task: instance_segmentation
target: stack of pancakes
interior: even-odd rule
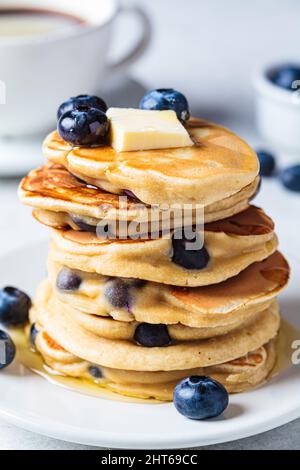
[[[188,375],[208,375],[218,380],[231,392],[240,392],[253,388],[267,379],[276,362],[276,340],[280,326],[280,316],[276,297],[289,281],[289,266],[277,249],[278,242],[272,220],[260,209],[250,204],[259,184],[257,156],[247,144],[228,130],[203,120],[189,119],[187,129],[195,145],[191,147],[116,153],[110,146],[93,148],[71,147],[54,131],[45,140],[43,150],[48,161],[45,166],[31,172],[20,184],[20,197],[24,203],[33,207],[33,215],[40,222],[52,228],[48,263],[48,277],[39,287],[30,318],[37,331],[35,343],[46,364],[57,372],[67,376],[89,379],[120,394],[136,397],[172,400],[174,385]],[[204,208],[204,227],[196,229],[204,236],[204,247],[207,259],[204,267],[186,268],[174,254],[174,234],[183,227],[182,219],[175,216],[170,220],[171,233],[161,231],[164,209],[175,204],[188,206],[193,221],[196,204]],[[138,222],[145,232],[142,237],[123,237],[120,227],[129,226],[131,222]],[[119,222],[114,237],[100,236],[97,228],[104,222],[107,226],[115,219]],[[159,230],[159,236],[150,239],[147,235],[152,208]]]

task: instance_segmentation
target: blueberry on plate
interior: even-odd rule
[[[78,95],[78,96],[70,98],[61,104],[58,109],[57,114],[57,119],[67,112],[72,111],[79,106],[85,106],[95,108],[105,113],[108,108],[104,100],[99,97],[92,95]]]
[[[292,91],[296,89],[292,85],[296,80],[300,80],[300,66],[292,64],[286,64],[276,69],[270,76],[271,81],[275,84],[280,87]]]
[[[167,326],[164,324],[156,324],[142,323],[137,326],[135,331],[134,338],[135,342],[139,345],[146,347],[161,347],[170,345],[172,341],[169,334]]]
[[[257,151],[257,153],[260,165],[260,175],[262,176],[266,176],[266,177],[270,176],[274,173],[276,166],[276,162],[274,157],[271,153],[261,150]]]
[[[140,108],[146,110],[171,110],[175,111],[179,120],[183,122],[187,121],[190,117],[189,106],[188,102],[185,96],[181,93],[175,90],[170,88],[171,89],[159,89],[153,90],[144,95],[144,96],[140,102]]]
[[[31,305],[31,301],[28,295],[22,291],[17,288],[8,286],[4,288],[0,289],[0,323],[7,327],[20,325],[24,325],[28,321],[29,311]]]
[[[15,345],[10,337],[5,331],[1,330],[0,331],[0,370],[5,368],[6,367],[10,364],[11,364],[15,357],[16,353],[16,349]]]
[[[106,141],[108,134],[109,126],[109,122],[105,113],[95,108],[91,108],[87,106],[79,106],[75,109],[64,113],[59,119],[57,128],[60,135],[65,141],[71,143],[72,145],[79,146],[103,145]]]
[[[296,164],[298,165],[291,166],[281,171],[280,175],[280,179],[283,185],[288,189],[296,192],[300,192],[300,164]]]
[[[199,239],[200,235],[197,233],[192,234],[190,239],[187,239],[184,233],[180,230],[175,232],[172,242],[173,250],[172,262],[186,269],[191,270],[200,270],[205,268],[208,264],[210,260],[210,257],[206,248],[202,244]],[[195,247],[193,250],[193,244]],[[197,248],[199,244],[200,248]]]
[[[64,267],[65,268],[62,268],[57,277],[56,282],[56,286],[59,290],[66,291],[74,291],[78,290],[82,282],[82,280],[80,276],[75,272],[68,268]]]
[[[125,308],[130,309],[131,298],[129,290],[129,286],[127,282],[119,278],[115,278],[108,281],[104,293],[106,299],[113,307],[118,308]]]
[[[209,377],[201,376],[192,376],[183,380],[175,387],[173,399],[175,407],[180,414],[191,419],[202,420],[219,416],[227,407],[229,402],[228,393],[222,384]]]

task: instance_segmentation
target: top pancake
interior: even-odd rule
[[[46,139],[43,146],[45,156],[52,162],[61,164],[73,174],[87,182],[110,192],[119,194],[129,190],[142,202],[148,204],[200,204],[205,206],[224,199],[240,191],[254,180],[258,174],[259,166],[256,154],[243,140],[225,128],[203,120],[193,118],[188,121],[186,127],[194,143],[194,147],[127,152],[117,153],[112,147],[106,146],[94,148],[73,148],[67,143],[61,139],[57,131],[52,132]]]

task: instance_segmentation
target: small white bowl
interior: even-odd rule
[[[256,93],[256,118],[258,130],[263,138],[272,145],[293,151],[300,151],[300,82],[296,91],[290,91],[280,87],[272,82],[270,78],[280,66],[280,64],[274,65],[265,67],[257,72],[254,77],[254,86]]]

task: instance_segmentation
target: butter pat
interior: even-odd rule
[[[177,117],[175,112],[170,110],[163,111],[120,108],[111,108],[106,112],[107,116],[110,121],[110,134],[111,146],[118,152],[143,150],[172,148],[192,146],[193,142],[188,133]]]

